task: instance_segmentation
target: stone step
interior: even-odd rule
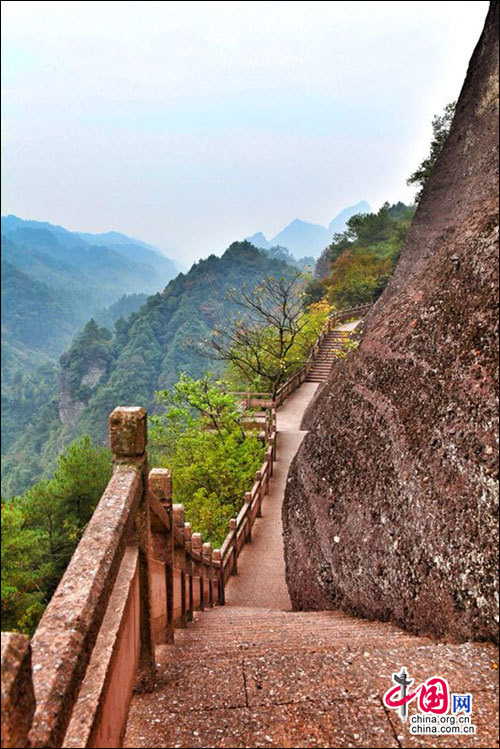
[[[497,718],[497,659],[495,646],[482,643],[450,644],[411,635],[386,622],[363,620],[338,611],[294,612],[248,607],[225,606],[194,613],[195,622],[175,632],[175,644],[156,648],[157,671],[154,690],[133,695],[124,747],[200,747],[317,747],[364,747],[495,746]],[[404,665],[417,684],[436,674],[445,674],[452,690],[474,693],[474,720],[481,743],[472,742],[469,736],[441,737],[439,742],[415,741],[396,713],[384,710],[381,697],[392,684],[392,674]]]

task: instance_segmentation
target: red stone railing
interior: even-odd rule
[[[148,470],[146,412],[141,408],[116,408],[110,416],[110,445],[114,458],[113,474],[58,587],[44,613],[32,640],[18,633],[2,633],[2,747],[121,747],[132,690],[151,690],[155,673],[155,645],[173,642],[175,627],[185,627],[195,611],[224,602],[224,589],[230,574],[236,574],[238,557],[246,543],[251,541],[253,524],[260,515],[263,498],[268,491],[277,449],[276,408],[301,384],[315,355],[313,350],[305,367],[285,384],[274,401],[266,394],[241,393],[244,406],[252,410],[247,426],[263,432],[266,445],[265,458],[250,491],[245,494],[239,514],[229,521],[229,531],[220,549],[213,549],[185,520],[183,505],[172,504],[171,474],[166,468]],[[338,314],[329,319],[315,347],[316,352],[325,336],[342,317]],[[358,308],[343,313],[345,320],[362,311]]]
[[[184,506],[172,503],[171,475],[167,469],[147,469],[146,411],[140,408],[116,408],[110,416],[110,444],[114,457],[113,475],[72,558],[55,593],[45,611],[32,640],[16,633],[2,633],[2,747],[22,746],[43,747],[117,747],[121,745],[132,689],[146,690],[152,687],[155,669],[154,645],[173,642],[175,627],[185,627],[195,611],[224,602],[224,584],[237,567],[236,560],[245,543],[251,540],[252,528],[268,488],[276,452],[276,420],[274,410],[266,407],[263,416],[253,411],[247,428],[262,428],[267,442],[264,461],[237,517],[230,521],[229,532],[222,550],[214,549],[184,520]]]

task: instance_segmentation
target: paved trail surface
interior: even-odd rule
[[[286,586],[282,536],[281,509],[288,468],[306,432],[299,431],[302,417],[319,384],[308,381],[288,399],[278,413],[278,457],[269,493],[262,506],[262,516],[254,526],[252,543],[245,547],[238,561],[238,575],[231,579],[226,589],[226,606],[195,613],[195,620],[184,630],[176,630],[175,644],[157,647],[158,672],[155,691],[133,697],[124,746],[133,747],[498,747],[497,651],[492,645],[476,643],[452,645],[410,635],[390,624],[359,619],[336,611],[318,612],[292,612]],[[447,678],[452,692],[473,692],[472,722],[476,725],[476,736],[412,736],[395,712],[384,708],[381,697],[393,684],[391,676],[404,665],[416,685],[439,673]],[[351,330],[356,322],[338,327]]]

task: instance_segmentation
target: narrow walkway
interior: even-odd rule
[[[238,575],[230,579],[226,588],[226,605],[235,606],[290,610],[291,604],[285,580],[285,567],[283,543],[281,509],[289,467],[306,433],[300,429],[302,418],[318,387],[318,382],[306,382],[290,396],[277,413],[278,445],[277,458],[269,494],[263,503],[262,518],[257,519],[254,527],[252,543],[243,549],[238,562]],[[359,324],[358,320],[336,326],[337,331],[352,331]],[[331,369],[333,359],[329,359]]]
[[[262,507],[262,518],[257,519],[254,526],[252,543],[244,547],[238,561],[238,575],[230,579],[226,588],[226,605],[256,607],[287,610],[292,609],[285,579],[285,567],[282,532],[281,508],[289,467],[306,432],[300,430],[301,419],[317,388],[317,383],[305,383],[300,389],[296,390],[277,413],[278,445],[277,456],[269,495],[265,497]]]
[[[195,613],[194,623],[175,632],[175,644],[157,647],[157,677],[154,692],[133,696],[124,743],[124,747],[228,747],[498,747],[497,652],[493,645],[477,643],[451,645],[411,635],[390,624],[359,619],[337,611],[313,612],[292,612],[286,587],[282,536],[281,507],[289,466],[306,432],[299,431],[302,417],[319,384],[305,382],[278,411],[278,457],[269,493],[262,506],[263,517],[255,523],[252,543],[246,546],[238,561],[238,575],[230,580],[226,589],[226,606]],[[395,713],[383,707],[382,696],[393,685],[392,675],[404,666],[417,685],[438,673],[447,678],[452,692],[473,692],[473,722],[477,734],[464,736],[413,736]],[[351,329],[356,324],[350,323],[341,327]]]

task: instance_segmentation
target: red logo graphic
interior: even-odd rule
[[[404,721],[407,715],[407,705],[418,697],[418,705],[421,713],[441,715],[448,713],[450,704],[449,687],[446,679],[439,676],[433,676],[412,691],[406,691],[412,685],[414,680],[409,679],[404,667],[399,674],[393,674],[393,681],[397,684],[387,691],[383,698],[385,706],[392,709],[399,709],[399,714]]]

